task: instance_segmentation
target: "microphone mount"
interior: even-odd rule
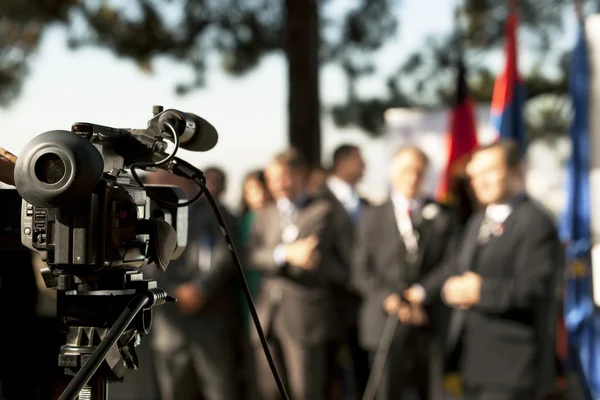
[[[133,164],[154,163],[164,159],[167,153],[167,144],[166,139],[172,142],[178,142],[179,147],[192,151],[207,151],[213,148],[218,140],[218,135],[216,130],[211,124],[194,114],[172,109],[163,111],[161,106],[153,106],[153,118],[149,120],[146,129],[133,129],[117,128],[85,122],[77,122],[72,125],[72,132],[84,138],[94,145],[103,156],[106,171],[113,171],[122,170],[129,167]],[[177,133],[178,140],[174,141],[172,129]]]

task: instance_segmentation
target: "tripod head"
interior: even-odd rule
[[[79,277],[70,277],[73,283],[86,288],[75,292],[59,291],[57,298],[57,317],[68,328],[67,343],[61,350],[59,365],[65,367],[66,372],[74,375],[88,359],[94,348],[106,335],[110,327],[114,325],[120,314],[135,297],[146,294],[157,295],[156,302],[175,301],[175,299],[162,294],[155,281],[144,280],[141,272],[117,270],[93,278],[98,281],[92,284],[86,283]],[[151,328],[152,316],[151,308],[145,306],[125,330],[116,346],[110,350],[106,359],[98,371],[110,382],[123,380],[125,369],[137,369],[138,363],[134,348],[141,340],[142,335],[148,334]]]
[[[68,328],[66,343],[60,348],[59,365],[66,368],[64,373],[75,376],[61,398],[70,398],[79,392],[79,399],[106,399],[108,391],[107,384],[123,380],[126,369],[138,369],[138,362],[135,347],[140,344],[142,336],[150,332],[152,319],[152,306],[176,300],[157,287],[155,280],[144,280],[141,272],[117,270],[107,274],[101,275],[99,281],[91,285],[78,278],[73,278],[74,283],[91,289],[71,293],[63,291],[58,292],[58,317]],[[77,391],[68,388],[76,388],[82,382],[89,382]]]

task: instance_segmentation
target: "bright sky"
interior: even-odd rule
[[[117,59],[107,51],[93,49],[71,52],[66,48],[66,36],[61,29],[47,31],[37,56],[31,64],[31,73],[26,82],[22,95],[7,109],[0,109],[0,145],[18,155],[23,146],[36,135],[45,131],[57,129],[69,130],[73,122],[89,122],[116,127],[145,128],[154,104],[192,112],[204,117],[216,127],[220,134],[218,146],[208,153],[193,153],[180,151],[179,156],[201,167],[210,164],[221,165],[229,173],[230,185],[225,201],[234,207],[239,201],[241,179],[248,169],[262,166],[269,157],[286,145],[287,98],[285,61],[279,56],[272,56],[264,60],[259,69],[243,79],[235,79],[225,75],[215,68],[208,78],[206,87],[184,97],[177,97],[173,91],[174,84],[189,74],[186,70],[167,62],[156,62],[154,75],[145,75],[131,62]],[[394,70],[409,52],[420,45],[425,35],[448,31],[452,27],[454,2],[443,0],[404,0],[402,16],[415,16],[401,20],[399,35],[377,57],[379,69],[386,72]],[[386,158],[387,154],[386,139],[372,140],[356,130],[339,130],[325,117],[323,125],[325,162],[329,160],[330,153],[341,141],[362,144],[369,168],[363,183],[363,189],[378,195],[385,193],[387,174]],[[345,83],[337,67],[327,67],[322,70],[321,84],[322,98],[327,105],[345,97]],[[382,89],[382,84],[370,82],[362,86],[363,92],[376,92]]]

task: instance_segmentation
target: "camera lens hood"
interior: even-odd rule
[[[14,175],[16,188],[22,198],[37,207],[62,207],[74,203],[89,194],[101,178],[104,170],[104,161],[100,152],[86,139],[70,131],[54,130],[40,134],[25,145],[16,162]]]

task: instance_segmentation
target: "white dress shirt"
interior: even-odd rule
[[[295,227],[297,235],[297,228],[294,223],[296,217],[298,212],[298,206],[305,198],[304,194],[303,194],[294,202],[286,198],[281,198],[277,200],[276,204],[280,214],[285,217],[281,219],[283,231],[282,239],[282,243],[275,248],[273,255],[273,259],[276,265],[280,267],[284,266],[286,262],[286,254],[285,245],[291,243],[296,240],[296,238],[286,237]]]
[[[409,210],[414,213],[419,211],[423,205],[423,199],[406,199],[401,193],[394,192],[391,196],[391,200],[393,204],[396,213],[400,212],[408,214]]]
[[[297,211],[297,207],[296,206],[293,202],[288,199],[284,197],[277,200],[276,204],[278,209],[280,213],[288,216],[293,217]]]
[[[418,249],[418,234],[414,231],[410,215],[420,211],[424,203],[422,199],[406,199],[401,193],[392,193],[391,198],[399,231],[402,237],[406,247],[409,252],[416,252]],[[427,295],[423,287],[418,284],[413,284],[411,288],[420,292],[424,298]]]
[[[512,212],[513,206],[509,203],[507,204],[493,204],[486,207],[486,216],[496,223],[499,224],[503,224],[508,217],[509,217]]]
[[[414,231],[410,213],[418,212],[422,206],[422,200],[418,199],[407,199],[402,195],[398,193],[393,193],[391,197],[394,209],[397,225],[406,247],[409,253],[416,253],[418,246],[418,234]]]
[[[330,176],[326,181],[327,186],[337,199],[345,208],[349,215],[356,215],[360,206],[360,198],[357,191],[348,183],[335,176]]]
[[[499,204],[491,204],[486,207],[485,213],[486,217],[490,219],[494,222],[498,224],[503,224],[506,220],[511,214],[514,208],[514,205],[527,196],[525,192],[521,192],[505,203]]]

